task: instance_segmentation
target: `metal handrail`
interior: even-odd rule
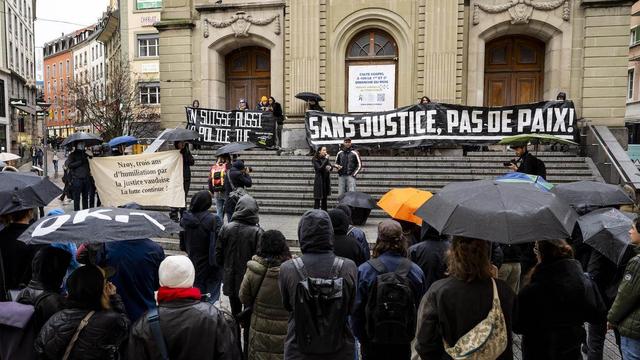
[[[604,165],[609,165],[613,167],[620,178],[622,185],[628,184],[633,187],[636,191],[640,190],[640,172],[618,141],[606,126],[598,125],[588,125],[597,143],[590,146],[596,146],[604,152],[608,161],[600,163]]]

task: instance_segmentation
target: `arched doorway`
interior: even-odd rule
[[[504,106],[542,101],[543,97],[544,63],[545,43],[532,37],[522,36],[504,36],[488,42],[485,49],[484,106]]]
[[[391,110],[397,106],[397,73],[398,51],[396,41],[387,33],[378,29],[367,29],[354,36],[347,47],[346,55],[345,98],[347,112],[367,112]]]
[[[271,77],[270,50],[260,47],[244,47],[233,51],[226,55],[225,60],[226,100],[226,105],[227,109],[235,109],[240,99],[247,99],[251,109],[255,108],[261,97],[271,95]]]

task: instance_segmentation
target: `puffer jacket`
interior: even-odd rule
[[[242,282],[240,293],[240,299],[245,306],[253,305],[249,339],[249,360],[275,360],[284,358],[284,344],[287,333],[288,312],[284,307],[278,283],[280,268],[280,263],[265,259],[255,255],[247,264],[247,271]]]
[[[238,296],[242,280],[246,271],[247,262],[256,254],[257,245],[263,230],[259,227],[258,206],[257,201],[250,196],[246,195],[239,199],[231,222],[224,225],[219,232],[216,247],[216,264],[223,267],[223,294],[229,296]]]
[[[360,157],[357,151],[351,148],[345,150],[339,151],[336,157],[336,163],[342,167],[338,172],[339,176],[357,176],[357,175],[361,169],[361,162]]]
[[[640,340],[640,255],[636,255],[629,261],[619,287],[617,295],[607,317],[610,323],[616,326],[621,336]]]
[[[191,299],[179,299],[159,303],[159,321],[162,334],[165,341],[168,353],[170,359],[199,359],[240,360],[240,348],[235,330],[235,323],[231,315],[218,309],[212,304]],[[132,327],[127,347],[127,359],[144,360],[163,359],[159,353],[146,316],[142,316]]]
[[[118,348],[128,335],[129,323],[123,304],[118,295],[113,295],[111,299],[111,309],[96,312],[89,320],[87,326],[81,331],[68,360],[107,360],[118,359]],[[61,311],[52,316],[43,327],[35,343],[35,350],[41,359],[57,360],[62,358],[82,319],[88,314],[89,310],[77,308],[71,308]]]

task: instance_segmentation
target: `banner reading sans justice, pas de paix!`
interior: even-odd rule
[[[108,207],[116,207],[133,202],[143,206],[156,206],[185,207],[185,195],[183,187],[183,171],[182,156],[178,150],[152,153],[132,155],[104,157],[95,157],[89,161],[90,167],[102,204]]]
[[[187,128],[194,130],[200,134],[199,142],[202,144],[222,145],[234,142],[251,142],[261,147],[273,147],[275,144],[275,132],[276,120],[271,112],[230,110],[232,111],[187,107],[186,110],[187,124]]]
[[[495,143],[504,137],[525,133],[545,133],[572,140],[577,129],[575,109],[572,101],[548,101],[536,103],[501,107],[484,107],[434,103],[414,105],[384,112],[357,114],[338,114],[314,111],[307,111],[305,118],[305,125],[307,140],[311,147],[316,148],[325,145],[333,145],[341,143],[344,138],[351,138],[353,143],[366,147],[399,148],[406,148],[439,144],[470,144]]]

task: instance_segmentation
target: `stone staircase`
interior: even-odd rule
[[[468,181],[494,178],[507,172],[502,163],[514,158],[513,153],[493,152],[471,152],[466,156],[362,156],[363,169],[357,179],[357,190],[372,195],[376,201],[391,188],[400,187],[414,187],[435,192],[451,182]],[[310,156],[288,155],[278,155],[275,151],[259,150],[250,150],[242,153],[239,158],[252,168],[253,187],[247,191],[258,200],[261,214],[301,215],[305,211],[313,207],[313,182],[314,175]],[[573,153],[551,152],[538,152],[537,156],[546,163],[549,182],[556,183],[599,179],[599,174],[589,158],[580,157]],[[198,150],[193,152],[196,162],[192,169],[192,180],[189,198],[197,191],[208,189],[207,180],[209,169],[215,161],[214,150]],[[337,202],[337,174],[333,173],[331,178],[333,193],[329,200],[329,208],[333,207]],[[383,216],[383,212],[375,208],[370,216],[377,217]]]

